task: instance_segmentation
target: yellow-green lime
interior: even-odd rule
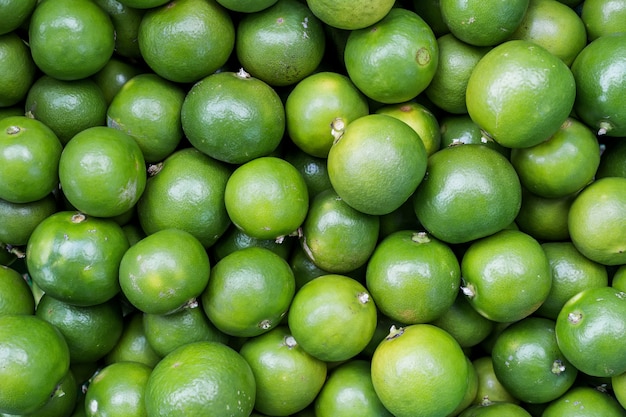
[[[626,2],[622,0],[590,0],[583,3],[580,16],[586,29],[587,37],[590,42],[602,36],[613,33],[626,32]]]
[[[384,18],[394,5],[393,0],[360,0],[356,1],[342,0],[307,0],[306,4],[319,19],[327,25],[340,29],[347,30],[361,29],[374,24]]]
[[[277,0],[217,0],[222,6],[232,11],[236,12],[247,13],[251,13],[258,12],[267,8],[271,6],[277,2]]]
[[[558,399],[548,404],[541,417],[559,417],[563,416],[574,417],[588,417],[592,416],[613,417],[624,417],[626,413],[614,397],[593,387],[585,386],[575,386]]]
[[[35,64],[31,56],[29,48],[17,33],[9,32],[4,34],[0,35],[0,73],[3,77],[0,77],[0,107],[7,107],[19,104],[26,96],[35,78],[37,71]],[[0,5],[0,9],[8,3],[4,2]],[[16,4],[21,2],[13,1]]]
[[[547,198],[536,195],[524,188],[522,190],[522,203],[518,214],[515,219],[515,223],[520,230],[530,235],[539,240],[546,241],[561,241],[569,239],[568,215],[570,207],[576,196],[576,193],[557,198]]]

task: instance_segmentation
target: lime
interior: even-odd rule
[[[472,242],[463,255],[461,262],[461,272],[463,279],[463,293],[467,296],[470,303],[479,313],[491,320],[498,322],[513,322],[528,316],[539,308],[548,295],[552,284],[550,265],[546,255],[538,241],[525,233],[515,230],[503,230],[492,235]]]
[[[85,408],[86,416],[93,417],[105,415],[109,417],[135,416],[140,417],[147,416],[144,401],[146,385],[152,369],[145,364],[134,362],[121,362],[108,365],[99,371],[91,380],[85,396]]]
[[[169,228],[177,228],[191,233],[207,248],[213,245],[225,232],[231,223],[224,204],[224,193],[231,170],[224,164],[205,155],[193,148],[185,148],[174,152],[156,167],[155,173],[147,180],[146,187],[136,206],[138,220],[143,230],[148,234]]]
[[[568,217],[568,223],[571,239],[574,244],[581,253],[593,261],[607,265],[620,265],[626,263],[626,218],[622,215],[626,209],[626,177],[606,177],[594,181],[579,194],[571,205]]]
[[[115,46],[115,36],[114,27],[107,13],[91,0],[52,0],[38,3],[31,17],[29,25],[29,43],[34,61],[44,73],[60,80],[74,80],[88,77],[99,71],[112,56]]]
[[[228,9],[232,11],[244,13],[251,13],[258,12],[271,6],[277,2],[277,0],[217,0],[221,5]]]
[[[367,214],[376,215],[388,214],[398,208],[408,200],[422,180],[426,171],[427,155],[425,147],[418,134],[409,125],[394,117],[382,114],[370,114],[354,121],[345,127],[345,131],[330,149],[327,162],[330,181],[335,191],[348,205]]]
[[[131,136],[119,130],[103,126],[96,126],[82,131],[76,135],[66,144],[59,162],[59,176],[64,195],[73,206],[86,214],[102,217],[112,217],[127,212],[136,204],[144,190],[146,182],[145,162],[140,147]]]
[[[624,342],[626,336],[622,330],[626,325],[626,294],[615,288],[606,286],[585,289],[568,300],[561,309],[556,320],[556,335],[559,347],[567,359],[578,369],[588,375],[600,377],[610,377],[626,372],[626,359],[614,348]]]
[[[119,268],[119,282],[123,293],[136,308],[145,313],[154,314],[163,314],[173,312],[201,294],[209,280],[210,268],[209,258],[202,244],[191,233],[178,229],[171,228],[161,230],[149,235],[129,248],[122,257]]]
[[[294,84],[313,73],[322,60],[325,50],[325,35],[322,23],[303,3],[297,0],[278,0],[273,5],[258,12],[244,15],[239,22],[236,29],[235,53],[238,60],[241,64],[252,76],[261,80],[272,86],[286,86]]]
[[[473,404],[481,404],[491,402],[495,403],[502,402],[513,403],[518,404],[519,400],[512,396],[509,392],[498,379],[494,371],[493,360],[491,356],[479,356],[471,361],[477,375],[478,381],[478,386],[475,398]]]
[[[460,278],[460,266],[455,254],[449,246],[424,232],[406,230],[393,233],[379,243],[367,264],[366,285],[381,312],[392,319],[407,324],[426,323],[436,319],[452,306],[459,292]]]
[[[23,116],[13,116],[0,120],[0,175],[3,179],[0,185],[0,198],[13,203],[26,203],[39,200],[47,196],[58,186],[59,180],[58,168],[61,157],[62,146],[54,132],[42,122]]]
[[[623,408],[626,403],[626,373],[622,373],[622,374],[611,377],[611,385],[615,396],[618,401]]]
[[[626,3],[622,0],[590,0],[583,3],[580,16],[586,29],[588,40],[592,41],[602,36],[613,33],[626,32]]]
[[[444,416],[452,413],[464,398],[470,378],[469,363],[455,339],[442,329],[428,324],[417,324],[399,328],[392,327],[388,336],[379,344],[371,360],[371,375],[373,386],[378,397],[387,410],[397,417]]]
[[[377,321],[377,313],[375,304],[366,288],[356,280],[342,275],[328,274],[317,278],[302,286],[293,299],[288,314],[288,324],[294,338],[304,351],[315,357],[324,361],[340,361],[350,359],[362,351],[367,345],[374,333]]]
[[[561,198],[578,191],[592,181],[600,162],[600,149],[595,134],[583,123],[573,118],[568,118],[555,134],[542,143],[530,147],[512,150],[510,157],[511,162],[519,176],[521,184],[531,192],[539,196],[549,198]]]
[[[325,24],[338,29],[350,30],[361,29],[376,23],[385,17],[394,5],[394,1],[390,0],[360,0],[356,1],[342,0],[307,0],[306,3],[313,13]]]
[[[573,109],[579,118],[600,135],[619,137],[626,135],[626,111],[624,111],[624,100],[626,88],[626,46],[626,33],[618,33],[600,37],[590,43],[578,54],[571,67],[576,85],[576,98]]]
[[[605,150],[602,152],[599,166],[597,170],[595,178],[612,177],[610,176],[621,177],[626,177],[626,141],[618,139],[615,141],[610,141],[605,144]]]
[[[439,37],[451,32],[444,21],[441,11],[440,0],[413,0],[412,2],[413,8],[428,24],[432,29],[436,36]]]
[[[503,146],[513,148],[522,148],[537,145],[556,133],[571,111],[576,97],[576,85],[571,71],[565,63],[542,47],[526,40],[511,40],[494,47],[476,65],[468,81],[466,96],[466,102],[469,115],[488,135]]]
[[[517,215],[521,204],[521,188],[518,177],[509,161],[500,153],[484,145],[472,144],[463,144],[439,150],[428,159],[427,174],[412,197],[413,204],[418,219],[428,232],[447,243],[461,243],[487,236],[501,230],[511,224]]]
[[[259,239],[251,237],[232,224],[221,237],[216,242],[211,248],[212,259],[217,262],[229,254],[241,249],[249,247],[262,247],[270,250],[286,260],[289,256],[291,250],[294,245],[293,237],[289,236],[283,239]]]
[[[626,415],[624,410],[615,399],[607,393],[603,392],[591,387],[583,386],[575,386],[558,399],[550,403],[543,412],[542,417],[559,417],[563,416],[574,417],[589,417],[593,416],[612,417],[622,417]]]
[[[43,75],[32,84],[25,101],[25,106],[26,115],[44,123],[53,131],[64,145],[75,135],[88,128],[96,126],[104,126],[106,122],[107,103],[102,90],[92,79],[70,80],[66,81]]]
[[[33,315],[35,312],[35,300],[28,284],[23,276],[15,270],[7,266],[0,265],[0,315],[17,315],[21,314],[28,315]]]
[[[107,105],[109,105],[122,86],[133,77],[142,73],[143,67],[129,63],[125,60],[113,56],[103,68],[91,77],[100,88],[104,95]]]
[[[138,42],[141,55],[151,69],[165,79],[179,83],[190,83],[195,82],[213,73],[225,64],[234,48],[235,40],[235,28],[231,17],[227,11],[214,0],[177,0],[169,3],[158,1],[163,5],[150,8],[142,18],[138,31]]]
[[[4,34],[0,35],[0,73],[2,76],[0,79],[0,106],[5,107],[17,105],[25,98],[35,78],[37,69],[31,56],[29,48],[19,36],[13,32],[9,32]],[[26,5],[33,2],[29,0],[27,1],[16,1],[0,3],[0,11],[10,3]],[[11,16],[13,15],[3,13],[3,16]],[[2,27],[0,22],[0,33]]]
[[[433,78],[439,61],[439,51],[436,38],[432,30],[424,20],[414,12],[407,9],[393,8],[385,17],[370,27],[354,30],[350,33],[345,48],[345,64],[348,75],[357,87],[369,98],[382,103],[401,103],[413,99],[426,88]]]
[[[327,373],[327,365],[322,361],[313,357],[304,351],[291,334],[288,328],[284,326],[280,326],[262,335],[246,340],[239,351],[251,368],[256,382],[256,399],[254,409],[267,415],[280,416],[292,415],[312,404],[320,390],[325,385]]]
[[[137,39],[140,24],[145,13],[145,9],[136,8],[136,6],[132,6],[132,0],[94,0],[108,15],[113,25],[115,32],[115,56],[127,58],[140,61],[141,55]],[[166,3],[168,0],[154,0],[154,7]]]
[[[491,49],[487,47],[480,47],[468,44],[460,40],[452,34],[448,33],[438,38],[437,42],[439,50],[439,63],[432,80],[424,92],[429,99],[441,109],[454,114],[463,114],[467,112],[466,99],[466,90],[468,81],[472,71],[481,58]]]
[[[323,270],[335,273],[347,273],[365,265],[375,249],[379,235],[379,220],[377,216],[369,215],[356,210],[350,206],[332,189],[328,189],[317,195],[311,202],[307,216],[302,226],[301,246],[308,257],[317,267]]]
[[[42,407],[31,413],[20,415],[26,417],[60,417],[69,416],[71,412],[78,407],[78,399],[81,394],[79,390],[80,389],[71,366],[70,369],[61,380],[48,400]],[[14,416],[10,415],[2,414],[2,416]]]
[[[462,412],[458,417],[497,417],[506,415],[508,417],[531,417],[532,415],[521,406],[510,402],[495,402],[487,401],[483,404],[478,404],[471,407]]]
[[[139,74],[131,79],[122,86],[109,105],[107,112],[107,126],[121,130],[133,137],[138,144],[144,156],[145,161],[149,163],[161,161],[172,153],[177,147],[183,136],[181,120],[181,110],[185,95],[184,90],[179,86],[162,78],[155,74]]]
[[[558,198],[547,198],[536,195],[524,188],[522,190],[522,201],[520,209],[515,221],[520,230],[530,235],[539,240],[548,241],[562,241],[569,239],[568,215],[571,205],[578,194],[574,193]]]
[[[522,401],[530,403],[546,403],[556,399],[568,391],[575,381],[578,371],[565,357],[559,348],[555,333],[555,322],[546,318],[528,317],[517,322],[508,327],[498,336],[493,347],[492,356],[494,371],[498,379],[512,395]]]
[[[187,138],[193,146],[214,159],[234,164],[241,164],[255,158],[268,155],[278,147],[285,130],[285,111],[279,96],[272,87],[241,69],[238,73],[226,71],[207,76],[192,87],[187,94],[182,105],[182,127]]]
[[[46,218],[57,211],[57,201],[52,193],[41,199],[26,203],[12,203],[8,201],[0,199],[0,242],[16,246],[26,245],[32,233],[37,225]]]
[[[26,261],[31,278],[44,292],[57,299],[74,305],[85,306],[100,304],[114,297],[120,290],[118,279],[118,270],[121,260],[130,245],[121,227],[111,219],[93,217],[70,211],[60,211],[48,217],[37,226],[30,237],[26,250]]]
[[[105,357],[103,361],[105,365],[121,362],[133,362],[140,363],[152,368],[159,362],[162,357],[158,355],[148,342],[144,328],[144,313],[133,310],[124,317],[124,328],[122,334],[117,343],[109,353]]]
[[[288,136],[298,148],[315,157],[326,158],[336,136],[340,135],[344,127],[353,121],[369,113],[369,105],[364,95],[358,90],[347,76],[335,72],[321,71],[308,76],[297,83],[289,94],[285,103],[286,123]]]
[[[51,397],[57,386],[69,370],[69,351],[66,343],[60,332],[51,324],[33,315],[0,315],[0,350],[3,355],[3,364],[0,368],[0,412],[11,414],[24,414],[33,412],[44,405]]]
[[[483,133],[481,129],[471,118],[466,112],[465,114],[447,115],[443,115],[440,119],[441,141],[441,148],[449,147],[451,145],[458,145],[459,143],[470,144],[482,144],[495,150],[501,153],[509,159],[511,149],[502,146]]]
[[[4,0],[0,5],[0,14],[5,17],[0,25],[0,35],[12,32],[27,22],[38,3],[38,0]]]
[[[306,184],[302,176],[296,168],[285,160],[275,157],[268,156],[254,159],[238,167],[231,175],[226,185],[224,200],[228,214],[235,225],[252,237],[259,239],[273,239],[285,236],[296,231],[305,219],[309,204],[309,198]]]
[[[251,247],[238,250],[228,255],[215,264],[211,271],[211,277],[201,297],[204,310],[211,321],[220,331],[233,336],[244,337],[256,336],[266,332],[277,326],[286,314],[295,293],[295,279],[287,261],[268,249],[257,247]]]
[[[287,150],[282,158],[294,166],[299,171],[306,183],[310,200],[318,194],[325,190],[332,188],[328,174],[326,159],[314,156],[294,146],[292,149]]]
[[[144,397],[147,415],[156,417],[178,415],[217,415],[227,417],[246,417],[251,414],[255,401],[256,384],[251,368],[241,355],[225,345],[215,342],[196,342],[182,346],[165,357],[154,368],[147,381]]]
[[[466,43],[479,46],[491,46],[499,44],[508,39],[521,23],[529,4],[529,0],[500,0],[488,3],[478,0],[440,0],[442,18],[454,36]]]

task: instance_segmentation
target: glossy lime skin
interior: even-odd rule
[[[58,186],[59,180],[58,168],[62,150],[62,146],[54,132],[41,122],[24,116],[12,116],[0,120],[0,175],[3,179],[0,183],[0,198],[13,203],[23,203],[32,202],[44,198]]]
[[[571,68],[576,84],[576,99],[574,105],[574,110],[581,120],[598,133],[613,137],[626,136],[626,108],[625,104],[626,90],[626,33],[617,33],[603,36],[590,43],[581,51],[572,64]]]
[[[463,411],[458,417],[498,417],[506,415],[508,417],[531,417],[531,414],[519,405],[508,402],[495,402],[485,406],[481,405],[475,405]]]
[[[34,314],[35,310],[35,302],[30,288],[25,279],[15,270],[7,266],[0,265],[0,315],[10,314],[15,315],[21,314],[28,315]]]
[[[60,300],[77,305],[95,305],[106,301],[119,293],[118,268],[123,255],[130,245],[121,227],[112,220],[88,216],[76,212],[62,211],[50,216],[40,223],[32,233],[26,249],[27,266],[32,279],[43,291]]]
[[[71,139],[65,146],[59,162],[59,177],[63,191],[69,202],[80,211],[93,216],[106,217],[113,217],[129,211],[139,199],[145,188],[147,177],[144,157],[139,146],[132,137],[121,131],[103,126],[97,126],[82,131]]]
[[[3,34],[9,33],[17,29],[24,23],[25,23],[39,2],[36,0],[20,0],[18,1],[3,1],[0,5],[0,14],[3,15],[3,20],[0,24],[0,35]]]
[[[0,63],[0,67],[3,77],[0,81],[0,105],[3,108],[11,106],[21,107],[21,102],[27,94],[29,89],[37,74],[37,69],[33,61],[29,48],[16,32],[10,32],[5,34],[0,34],[0,57],[3,59]],[[18,113],[23,116],[23,111]],[[0,15],[2,6],[0,3]],[[22,3],[13,1],[13,3]]]

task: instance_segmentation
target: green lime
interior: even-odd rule
[[[589,417],[593,416],[612,417],[624,417],[626,413],[617,401],[610,395],[595,388],[584,386],[575,386],[558,399],[550,403],[543,412],[542,417],[559,417],[563,416],[574,417]]]
[[[0,14],[4,17],[0,26],[0,35],[12,32],[27,22],[38,3],[38,0],[5,0],[0,3]]]
[[[23,40],[15,32],[9,32],[0,35],[0,56],[2,59],[0,62],[0,92],[0,107],[7,107],[21,104],[22,100],[25,98],[35,79],[37,69],[31,56],[29,48]],[[32,1],[29,0],[25,1],[14,1],[8,3],[23,4],[32,3]],[[7,1],[0,3],[0,12],[8,4]],[[4,17],[13,15],[1,13]],[[2,27],[0,22],[0,33]]]
[[[133,362],[140,363],[152,368],[159,362],[162,357],[154,350],[148,342],[144,328],[144,313],[133,310],[124,316],[124,326],[122,334],[113,348],[105,357],[103,361],[105,365],[121,362]]]
[[[327,25],[335,28],[347,30],[352,30],[364,28],[376,23],[386,16],[395,4],[392,0],[360,0],[356,1],[344,0],[306,0],[307,5],[318,18]]]
[[[26,203],[12,203],[8,201],[0,199],[0,242],[16,246],[26,245],[33,231],[40,222],[57,211],[57,201],[52,193],[42,199]]]
[[[35,312],[35,301],[30,288],[25,278],[15,270],[7,266],[0,265],[0,315],[33,315]]]

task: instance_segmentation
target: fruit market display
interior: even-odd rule
[[[626,0],[0,0],[0,416],[61,417],[489,417],[626,417]]]

